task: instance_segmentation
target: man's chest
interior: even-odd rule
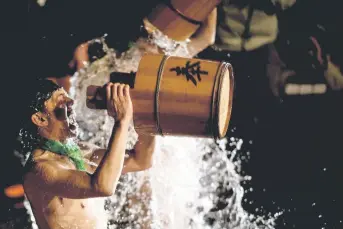
[[[77,199],[71,199],[59,197],[55,197],[51,199],[51,200],[48,204],[46,210],[45,208],[45,213],[52,214],[56,216],[62,216],[64,217],[68,215],[71,216],[78,216],[78,217],[83,215],[88,217],[93,216],[97,214],[103,214],[104,212],[104,198]]]

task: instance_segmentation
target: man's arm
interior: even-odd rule
[[[77,199],[106,196],[112,195],[114,191],[122,170],[124,161],[129,122],[132,118],[132,105],[129,93],[129,87],[116,84],[114,85],[110,84],[107,87],[108,112],[112,114],[115,112],[119,120],[114,127],[108,149],[96,170],[92,175],[85,172],[68,169],[61,163],[57,161],[42,159],[36,162],[29,173],[25,177],[25,183],[30,186],[35,185],[46,192],[63,197],[68,198]]]
[[[109,149],[104,155],[103,159],[95,171],[92,175],[82,171],[72,170],[66,167],[58,161],[42,161],[38,160],[32,168],[30,172],[25,176],[25,180],[30,182],[31,187],[34,184],[49,193],[67,198],[76,199],[107,196],[111,196],[115,190],[116,185],[120,176],[124,161],[125,153],[125,148],[128,131],[128,124],[123,124],[123,125],[115,127]]]
[[[124,174],[129,172],[133,172],[140,171],[148,169],[152,166],[153,154],[155,150],[155,145],[156,143],[155,136],[152,136],[140,133],[139,136],[138,142],[136,144],[134,148],[130,153],[130,157],[128,157],[125,161],[124,166],[122,172]]]
[[[147,135],[143,133],[139,133],[139,140],[136,144],[133,150],[127,152],[130,156],[125,160],[123,169],[122,174],[130,172],[135,172],[145,170],[151,167],[153,154],[155,150],[155,145],[156,141],[154,136]],[[102,149],[97,149],[87,156],[92,163],[96,164],[100,164],[105,154],[106,150]]]
[[[190,57],[192,57],[196,55],[202,51],[209,46],[214,44],[215,40],[216,31],[217,19],[217,9],[214,9],[192,37],[190,38],[190,42],[187,46],[189,53]]]

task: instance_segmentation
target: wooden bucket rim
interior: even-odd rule
[[[217,90],[215,91],[216,95],[212,95],[215,97],[214,101],[215,103],[212,109],[214,109],[212,112],[213,116],[212,117],[212,122],[215,127],[213,130],[213,135],[215,139],[221,139],[225,137],[228,130],[229,124],[231,118],[232,110],[233,97],[234,87],[234,80],[233,69],[231,64],[227,62],[221,62],[218,69],[218,73],[216,74],[219,74],[219,78],[216,83]],[[223,129],[220,127],[219,117],[221,109],[220,103],[221,99],[221,93],[222,89],[227,85],[222,84],[223,78],[226,74],[223,72],[228,71],[229,76],[229,84],[228,103],[227,112],[225,116],[225,120],[224,124]],[[224,131],[220,132],[221,129]]]

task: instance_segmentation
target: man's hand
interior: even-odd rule
[[[133,111],[132,106],[132,102],[129,93],[129,87],[122,84],[115,84],[109,83],[106,88],[107,90],[107,106],[108,112],[112,117],[116,116],[120,125],[114,125],[112,135],[107,149],[102,151],[103,158],[96,169],[93,174],[89,174],[82,171],[74,170],[66,167],[63,161],[58,161],[54,158],[48,159],[45,158],[41,159],[38,155],[42,154],[41,150],[36,150],[33,154],[35,159],[35,163],[25,177],[25,184],[27,188],[39,185],[41,189],[48,193],[66,198],[79,199],[108,196],[113,195],[120,176],[122,172],[125,156],[125,150],[128,134],[128,127],[131,120]]]
[[[189,42],[187,46],[189,54],[189,57],[193,57],[202,51],[209,46],[214,44],[215,43],[215,39],[217,22],[217,11],[215,8],[210,14],[208,17],[199,28],[192,36],[190,39],[190,44]]]
[[[133,114],[133,110],[132,103],[129,90],[130,90],[129,86],[127,85],[117,83],[113,84],[114,83],[109,83],[106,87],[107,104],[107,108],[108,114],[116,119],[116,121],[121,122],[128,123],[132,120]]]

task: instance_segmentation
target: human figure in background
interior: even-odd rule
[[[242,166],[244,173],[252,176],[252,181],[247,183],[247,189],[253,187],[255,193],[259,192],[259,188],[265,186],[256,186],[255,181],[259,182],[267,179],[266,172],[270,172],[268,165],[264,165],[263,154],[268,148],[262,147],[262,143],[268,140],[262,139],[265,132],[270,132],[273,121],[277,117],[275,108],[279,101],[272,93],[269,84],[269,80],[267,74],[267,68],[269,57],[269,45],[274,43],[277,38],[279,31],[279,24],[278,15],[292,8],[296,4],[296,0],[289,0],[271,1],[267,0],[259,1],[247,0],[243,1],[237,0],[224,0],[217,8],[218,12],[217,31],[215,44],[198,55],[202,58],[206,58],[221,61],[226,61],[232,64],[235,78],[235,86],[232,115],[229,126],[227,137],[242,138],[244,142],[240,151],[241,155],[249,158],[248,162],[243,161]],[[254,212],[256,208],[262,207],[260,205],[253,205],[249,204],[250,200],[254,200],[260,198],[264,198],[257,195],[252,197],[247,194],[248,201],[243,203],[244,208],[249,212]],[[224,186],[223,196],[229,197],[229,190],[225,190]],[[262,199],[266,202],[272,200],[268,199]],[[257,151],[259,155],[253,153]],[[251,155],[246,155],[248,151]]]
[[[287,223],[280,228],[298,227],[303,228],[325,227],[330,228],[338,227],[342,216],[337,212],[342,212],[342,204],[340,180],[339,174],[343,173],[341,164],[342,158],[342,147],[340,143],[342,138],[342,95],[342,75],[340,59],[342,59],[341,30],[338,22],[341,17],[342,2],[338,1],[323,2],[319,1],[298,1],[296,5],[280,17],[280,30],[279,37],[273,45],[268,68],[268,74],[271,80],[273,93],[284,101],[280,105],[279,121],[274,124],[275,131],[269,139],[269,145],[274,145],[274,150],[267,154],[269,161],[273,161],[267,170],[276,172],[277,178],[270,176],[273,180],[269,186],[269,193],[276,194],[274,200],[287,208],[292,209],[281,218]],[[320,209],[322,217],[318,218],[318,211],[313,208]],[[266,192],[265,196],[271,197]]]
[[[256,129],[256,125],[261,126],[265,118],[263,113],[270,105],[273,99],[269,86],[266,70],[268,59],[268,45],[272,43],[276,40],[278,33],[278,23],[277,12],[291,7],[295,4],[295,0],[265,1],[236,1],[224,0],[218,7],[217,35],[215,45],[201,53],[199,57],[204,57],[227,61],[233,65],[235,77],[235,84],[234,107],[228,135],[232,134],[240,137],[244,136],[246,140],[252,139]]]
[[[340,31],[327,35],[330,27],[337,27],[337,16],[342,14],[337,2],[323,2],[319,8],[316,1],[223,1],[218,10],[218,22],[216,46],[203,52],[200,56],[232,62],[235,75],[235,97],[233,105],[233,114],[228,135],[241,137],[244,141],[242,152],[250,151],[250,159],[247,165],[242,166],[245,172],[252,176],[253,192],[248,192],[244,208],[251,212],[263,205],[262,214],[287,206],[290,213],[285,212],[281,219],[286,219],[275,228],[307,228],[320,225],[325,228],[329,224],[338,225],[339,214],[332,207],[342,206],[339,194],[332,197],[333,193],[340,193],[340,188],[329,189],[324,186],[333,180],[332,187],[337,187],[339,178],[332,179],[337,174],[341,174],[341,167],[337,161],[341,162],[341,155],[334,147],[341,149],[338,145],[343,134],[332,123],[342,128],[342,123],[337,121],[342,110],[337,103],[337,97],[329,99],[325,104],[325,96],[318,97],[313,92],[327,93],[321,89],[327,85],[327,91],[340,89],[341,75],[338,54],[341,50],[339,41]],[[297,84],[320,84],[319,90],[309,91],[299,90],[292,96],[284,97],[285,78]],[[320,210],[319,203],[323,206],[330,206],[325,218],[319,219],[313,203]],[[270,71],[271,64],[276,64],[285,73],[284,77]],[[324,168],[331,171],[330,175],[322,173]],[[330,102],[338,106],[334,110]],[[253,135],[257,128],[259,136]],[[280,54],[280,59],[274,56],[274,54]],[[332,164],[332,169],[325,168]],[[271,53],[270,46],[275,48]],[[276,63],[279,59],[284,63]],[[319,177],[324,180],[319,183]],[[308,96],[302,96],[305,92]],[[328,196],[325,200],[322,196]],[[328,221],[334,219],[333,223]],[[320,32],[324,28],[325,32]]]
[[[286,11],[278,13],[279,23],[279,33],[276,41],[270,45],[270,49],[268,69],[268,76],[270,81],[270,85],[274,95],[281,98],[285,98],[300,95],[323,95],[335,91],[341,90],[343,86],[343,79],[337,55],[340,49],[339,36],[339,30],[332,20],[337,21],[337,19],[331,19],[325,14],[328,10],[333,12],[333,16],[336,9],[340,9],[338,1],[324,4],[319,1],[305,1],[298,2],[294,7]],[[303,17],[304,10],[311,5],[313,9],[306,13],[306,17]]]
[[[51,80],[64,88],[68,92],[70,92],[71,83],[70,81],[75,72],[87,66],[89,62],[88,45],[87,41],[77,46],[73,52],[72,58],[69,62],[67,66],[68,66],[68,71],[65,72],[65,75],[54,77],[56,76],[48,77],[47,79]]]

